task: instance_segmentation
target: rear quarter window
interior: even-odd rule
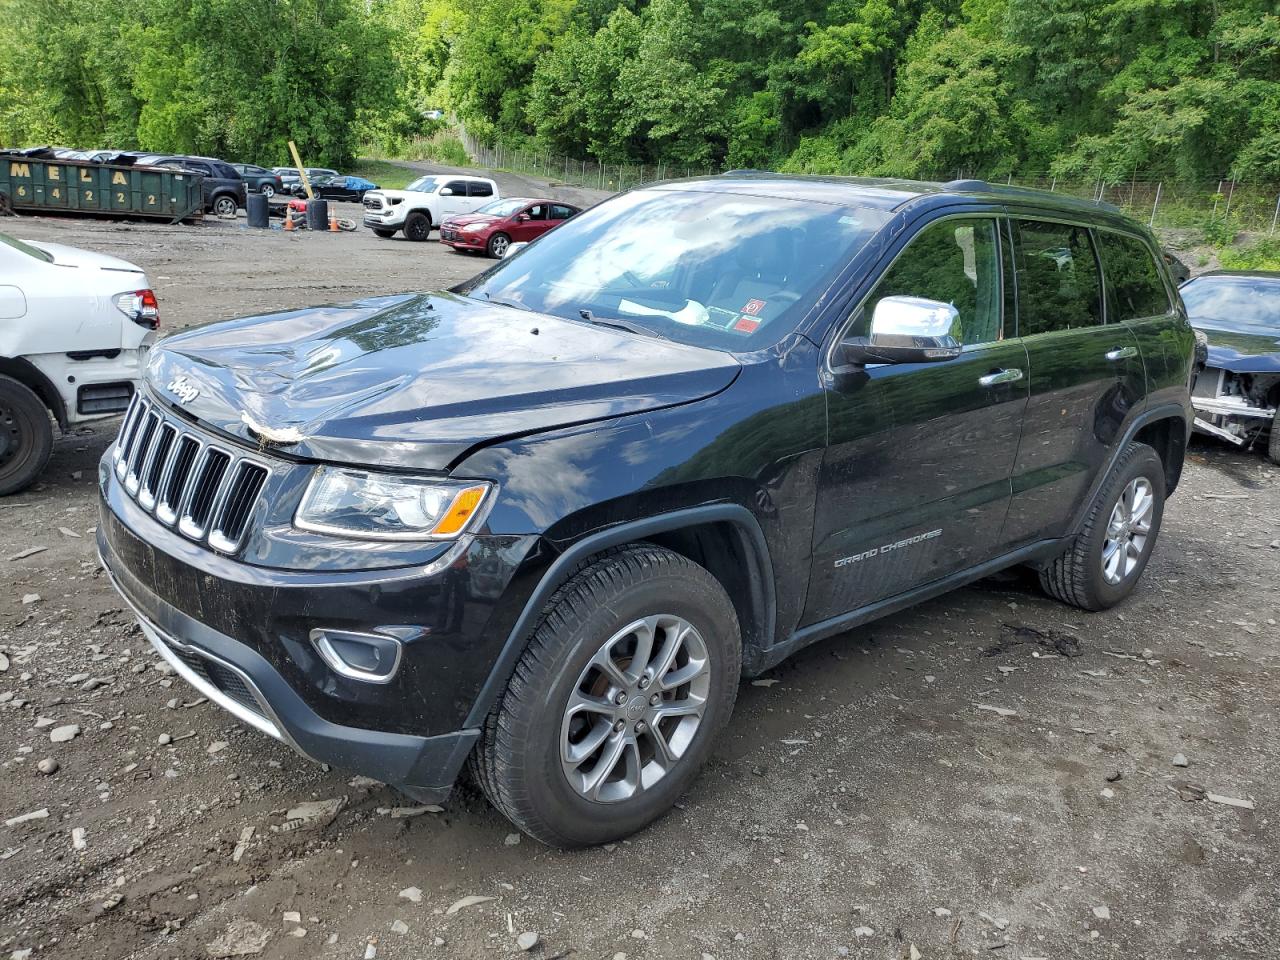
[[[1153,253],[1146,244],[1137,238],[1101,230],[1098,237],[1106,284],[1109,318],[1115,322],[1167,315],[1171,311],[1172,305]]]

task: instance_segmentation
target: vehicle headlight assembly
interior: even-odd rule
[[[471,525],[486,504],[491,489],[489,484],[481,482],[462,482],[383,474],[366,471],[321,467],[313,475],[296,512],[294,523],[299,529],[364,540],[435,541],[455,539]]]
[[[478,232],[486,225],[481,223],[473,223],[471,224],[466,224],[460,228],[462,232]]]

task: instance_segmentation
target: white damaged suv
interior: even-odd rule
[[[122,259],[59,244],[17,240],[0,232],[0,496],[16,492],[31,484],[44,468],[52,451],[54,419],[64,431],[74,424],[119,415],[129,405],[159,324],[158,303],[144,270]]]
[[[448,217],[471,212],[501,197],[497,184],[491,179],[468,175],[434,174],[418,178],[402,190],[385,189],[368,191],[362,200],[365,209],[363,223],[379,237],[389,238],[402,229],[407,240],[427,241],[431,230]]]

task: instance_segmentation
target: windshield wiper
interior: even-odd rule
[[[640,335],[663,339],[667,339],[660,334],[646,327],[616,318],[596,317],[591,310],[583,308],[578,311],[581,318],[595,325],[608,327]]]
[[[533,312],[533,309],[527,305],[515,300],[507,299],[493,296],[486,292],[484,295],[487,301],[498,305],[510,307],[529,312]]]

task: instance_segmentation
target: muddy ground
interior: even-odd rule
[[[585,852],[559,853],[520,836],[465,785],[441,813],[396,816],[409,802],[390,791],[311,764],[208,704],[163,670],[94,560],[95,468],[117,425],[109,422],[61,439],[43,482],[0,506],[0,956],[86,960],[207,957],[239,950],[266,958],[518,957],[517,935],[537,932],[532,957],[617,958],[1048,958],[1275,957],[1280,949],[1277,619],[1280,615],[1280,472],[1260,457],[1197,441],[1153,560],[1135,597],[1110,613],[1085,614],[1044,599],[1026,576],[1003,575],[809,649],[742,690],[734,720],[710,767],[671,816],[626,843]],[[437,245],[375,240],[368,232],[318,237],[255,234],[229,222],[189,228],[24,218],[1,226],[18,236],[81,244],[143,264],[158,288],[165,330],[229,316],[453,283],[486,265]],[[337,815],[300,830],[278,830],[300,802],[342,799]],[[75,724],[75,738],[52,743],[52,730]],[[3,821],[44,810],[48,817],[7,825]],[[509,194],[539,186],[506,180]],[[492,898],[453,910],[466,896]]]

